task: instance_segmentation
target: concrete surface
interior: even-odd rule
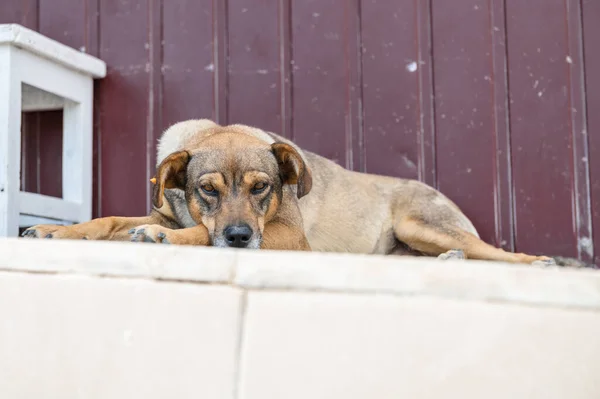
[[[469,398],[599,398],[600,318],[600,273],[586,270],[545,269],[483,262],[443,262],[431,259],[196,248],[146,244],[0,239],[0,398],[244,398],[248,399]]]

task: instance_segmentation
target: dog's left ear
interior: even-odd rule
[[[185,189],[187,166],[191,156],[187,151],[180,151],[171,154],[161,162],[157,169],[157,177],[150,180],[154,184],[153,193],[153,203],[156,208],[161,208],[163,204],[164,189],[176,188]]]
[[[277,142],[271,145],[272,151],[276,158],[278,163],[281,176],[284,184],[297,184],[297,197],[300,198],[309,193],[312,187],[312,177],[311,172],[298,152],[290,145],[285,143]]]

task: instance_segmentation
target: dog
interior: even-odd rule
[[[225,247],[360,253],[369,254],[436,256],[442,258],[476,259],[514,263],[553,265],[555,261],[550,257],[508,252],[482,241],[472,223],[451,200],[435,189],[419,181],[356,172],[345,169],[332,161],[308,151],[304,151],[292,142],[276,134],[245,125],[221,126],[208,119],[178,122],[165,131],[159,142],[157,154],[157,172],[153,182],[153,209],[147,217],[106,217],[70,226],[38,225],[26,230],[22,236],[34,238],[109,240],[125,240],[188,245],[209,245]]]
[[[147,217],[108,217],[70,226],[41,225],[29,228],[22,234],[27,237],[62,239],[125,240],[188,245],[207,245],[255,249],[310,250],[297,199],[309,193],[312,185],[311,173],[295,147],[283,142],[276,142],[257,129],[240,126],[221,127],[208,120],[198,120],[175,124],[164,133],[158,147],[156,176],[153,180],[153,209]]]

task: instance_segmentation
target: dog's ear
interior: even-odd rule
[[[185,189],[187,166],[191,156],[187,151],[180,151],[171,154],[161,162],[157,169],[157,176],[150,181],[154,184],[153,193],[153,203],[156,208],[161,208],[163,204],[164,189],[176,188]]]
[[[297,184],[297,197],[300,198],[309,193],[312,187],[312,177],[311,172],[298,152],[292,146],[285,143],[277,142],[271,145],[272,151],[276,158],[279,166],[279,170],[284,184]]]

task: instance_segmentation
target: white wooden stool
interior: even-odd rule
[[[106,76],[106,65],[101,60],[80,52],[16,24],[0,25],[0,236],[17,236],[19,227],[43,223],[73,223],[86,221],[91,218],[92,204],[93,79]],[[21,111],[38,111],[63,109],[63,134],[62,171],[63,199],[20,191]]]

